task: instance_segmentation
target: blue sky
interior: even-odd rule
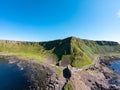
[[[71,36],[75,36],[80,38],[98,40],[107,40],[116,41],[120,42],[120,0],[0,0],[0,39],[14,40],[35,41],[44,41],[65,38]]]

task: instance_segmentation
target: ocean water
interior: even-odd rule
[[[120,74],[120,60],[116,60],[118,61],[111,62],[110,68],[112,68],[116,73]]]
[[[17,65],[17,63],[11,64],[7,63],[9,62],[5,60],[0,60],[0,90],[29,90],[29,81],[26,76],[25,78],[25,70],[20,70],[20,69]]]

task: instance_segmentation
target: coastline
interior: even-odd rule
[[[62,88],[58,81],[56,71],[54,68],[47,64],[40,63],[33,59],[25,59],[25,58],[14,55],[0,55],[0,59],[3,60],[7,60],[8,62],[8,64],[17,64],[17,65],[20,69],[21,70],[25,70],[24,76],[25,75],[29,80],[30,84],[29,88],[31,89],[29,90],[50,90],[48,89],[57,90],[62,90],[58,88]]]
[[[44,63],[40,63],[33,59],[25,59],[25,58],[14,55],[0,55],[0,59],[4,59],[9,61],[9,63],[17,63],[21,70],[25,68],[29,69],[27,73],[25,75],[30,78],[31,83],[31,87],[30,85],[31,90],[36,89],[40,90],[40,86],[43,89],[47,90],[51,88],[51,89],[56,90],[62,90],[65,83],[71,84],[74,89],[75,90],[120,90],[120,75],[119,75],[113,71],[113,70],[109,68],[110,63],[115,61],[120,60],[120,57],[118,56],[99,56],[95,62],[96,63],[94,63],[88,67],[84,67],[80,69],[78,69],[74,67],[72,67],[71,72],[71,76],[67,83],[64,81],[65,79],[66,78],[62,77],[63,81],[59,79],[58,80],[58,76],[56,72],[55,67],[51,67],[51,66]]]
[[[97,61],[88,67],[87,65],[87,69],[85,66],[83,69],[74,69],[70,70],[72,71],[72,77],[71,77],[69,82],[71,82],[73,84],[74,88],[74,90],[120,90],[120,75],[119,75],[113,71],[113,70],[109,68],[110,63],[117,60],[120,60],[120,58],[117,56],[98,56],[100,57],[96,58],[100,60],[95,60]]]

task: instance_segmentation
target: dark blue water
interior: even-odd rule
[[[110,68],[111,67],[116,73],[120,74],[120,60],[116,60],[118,61],[111,62]]]
[[[25,70],[20,70],[18,66],[16,65],[18,64],[13,63],[15,64],[9,64],[8,61],[4,61],[6,60],[2,61],[0,59],[0,90],[29,90],[29,83],[27,77],[25,77],[24,73],[25,75]]]

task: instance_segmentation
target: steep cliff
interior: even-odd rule
[[[61,65],[65,66],[69,64],[71,64],[71,65],[76,67],[81,66],[83,66],[91,63],[92,61],[93,55],[96,54],[102,54],[115,53],[119,53],[120,51],[120,47],[119,43],[111,41],[99,41],[87,40],[81,39],[74,37],[70,37],[62,40],[58,40],[46,42],[39,43],[47,50],[52,50],[55,55],[56,53],[56,57],[57,56],[59,61],[61,61]]]

